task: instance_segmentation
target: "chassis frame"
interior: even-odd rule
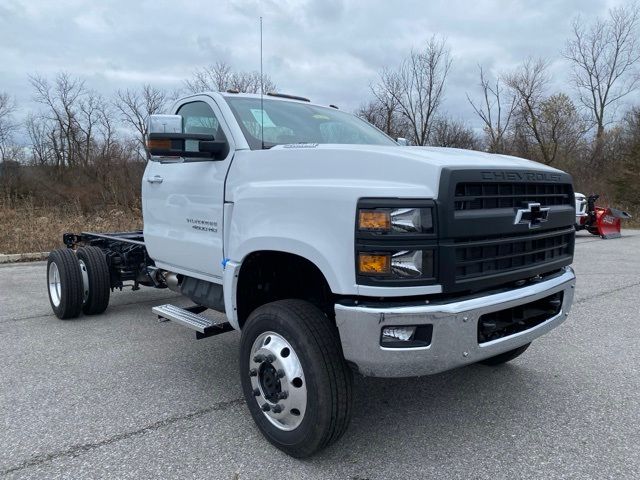
[[[166,288],[165,284],[157,279],[155,263],[148,255],[144,241],[143,231],[131,231],[129,232],[103,233],[83,232],[79,234],[69,233],[63,234],[63,242],[67,248],[76,249],[81,246],[92,246],[100,248],[104,252],[110,273],[111,290],[122,289],[127,281],[133,281],[133,290],[138,290],[140,285],[149,286],[157,288]]]

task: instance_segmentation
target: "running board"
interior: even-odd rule
[[[196,338],[199,339],[227,332],[233,330],[229,322],[215,323],[208,318],[199,314],[208,308],[200,306],[182,308],[169,304],[164,305],[158,306],[152,308],[153,313],[157,314],[159,319],[166,319],[196,331]]]

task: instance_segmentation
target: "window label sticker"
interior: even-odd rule
[[[251,112],[257,123],[265,127],[277,127],[270,118],[267,113],[267,112],[261,109],[250,109]]]

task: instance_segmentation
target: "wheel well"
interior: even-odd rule
[[[317,306],[331,318],[334,318],[333,297],[331,290],[324,276],[315,264],[300,256],[289,253],[273,251],[262,251],[250,254],[242,263],[237,286],[236,299],[239,326],[242,327],[251,312],[260,306],[274,301],[293,298],[306,300]]]

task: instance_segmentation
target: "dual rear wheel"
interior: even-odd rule
[[[49,255],[47,265],[47,279],[48,293],[51,306],[56,316],[61,319],[69,319],[78,317],[82,313],[90,315],[103,313],[108,306],[111,286],[109,269],[104,253],[98,247],[88,246],[79,248],[76,252],[67,248],[54,250]]]

